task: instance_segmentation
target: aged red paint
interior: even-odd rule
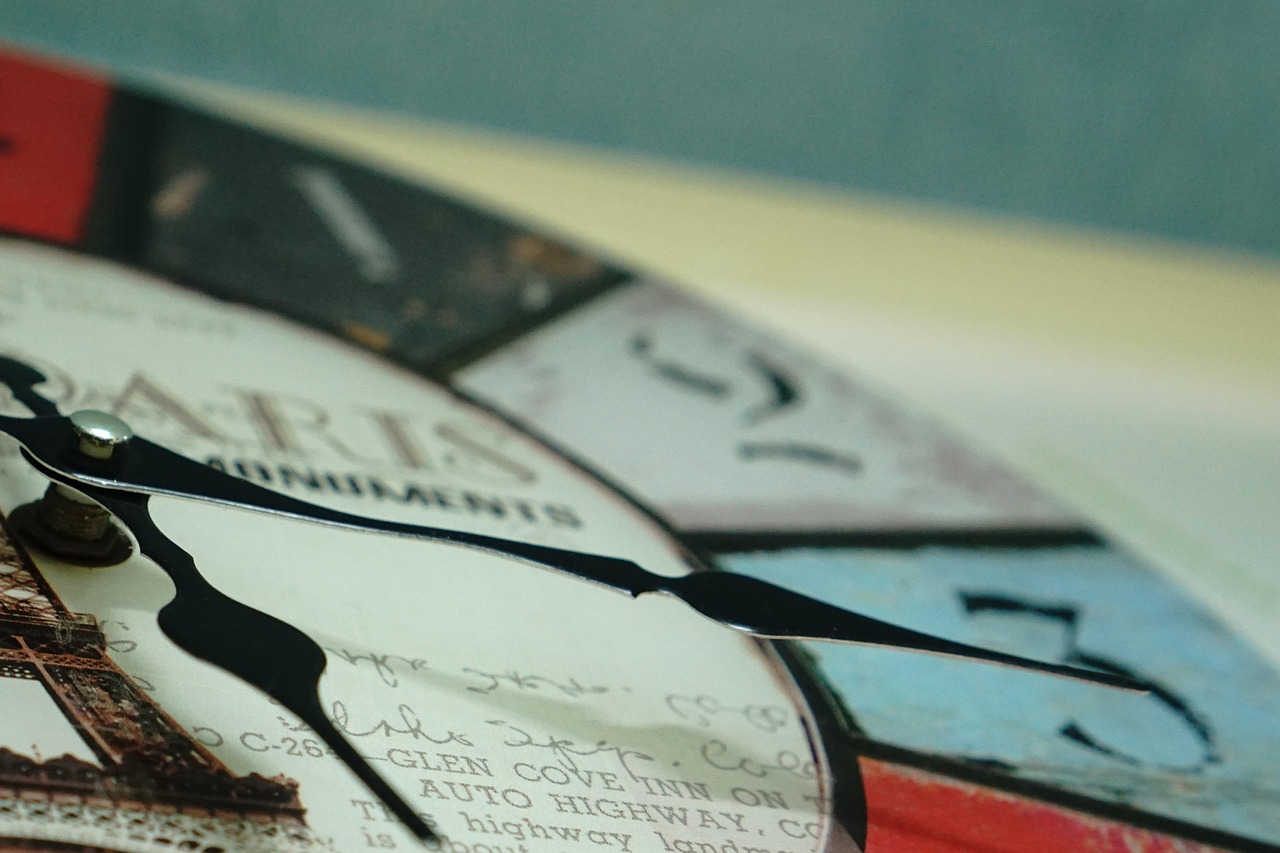
[[[98,159],[112,89],[106,81],[11,53],[0,53],[0,229],[58,242],[73,243],[79,238],[93,192]]]
[[[1080,853],[1206,853],[1215,849],[1032,799],[885,762],[863,759],[861,765],[868,803],[869,820],[867,853]]]

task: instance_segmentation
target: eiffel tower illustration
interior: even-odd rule
[[[38,681],[93,755],[94,763],[68,755],[44,759],[24,754],[4,743],[4,717],[12,709],[0,709],[0,853],[16,850],[68,850],[67,839],[80,840],[86,850],[137,848],[150,842],[172,849],[313,849],[319,845],[306,826],[297,783],[284,777],[236,776],[149,697],[107,654],[107,640],[95,617],[69,611],[0,519],[0,677]]]

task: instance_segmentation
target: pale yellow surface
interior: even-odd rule
[[[169,81],[190,97],[299,138],[322,143],[533,222],[612,255],[625,264],[665,276],[786,332],[932,411],[1067,498],[1230,619],[1263,650],[1280,663],[1280,408],[1280,263],[1266,259],[978,217],[748,176],[667,164],[552,143],[526,140]]]

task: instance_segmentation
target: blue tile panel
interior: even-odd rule
[[[1083,547],[1021,551],[939,548],[897,552],[847,549],[764,552],[724,557],[725,567],[841,603],[866,614],[962,641],[1043,659],[1121,669],[1157,684],[1156,693],[1136,696],[1005,669],[883,649],[810,644],[824,670],[860,724],[873,739],[928,753],[1003,763],[1016,775],[1161,814],[1273,842],[1280,840],[1280,677],[1254,651],[1164,578],[1114,549]]]

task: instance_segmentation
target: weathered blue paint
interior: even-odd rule
[[[1024,550],[938,549],[895,552],[850,549],[773,552],[726,556],[724,566],[834,601],[873,616],[959,640],[1048,660],[1066,660],[1073,644],[1066,616],[1075,611],[1075,650],[1107,660],[1159,684],[1188,705],[1185,714],[1159,695],[1142,697],[1004,669],[882,649],[812,644],[811,649],[859,722],[874,739],[928,752],[1011,764],[1015,774],[1156,812],[1276,842],[1280,837],[1280,677],[1258,655],[1168,581],[1122,553],[1104,547]],[[990,608],[1019,607],[1015,602],[1040,608],[1038,612]],[[1061,733],[1074,725],[1076,739]]]

